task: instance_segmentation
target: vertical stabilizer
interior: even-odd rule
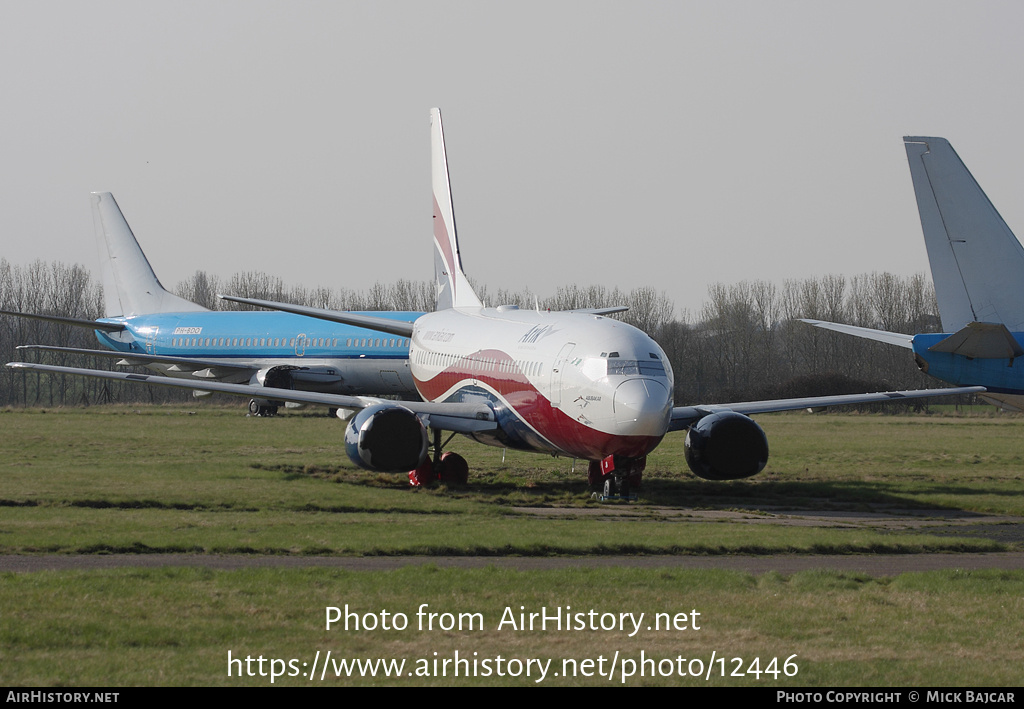
[[[202,311],[207,309],[166,291],[154,273],[111,193],[106,192],[91,194],[95,230],[99,251],[106,312],[106,317],[129,316],[152,313]]]
[[[945,139],[933,137],[904,137],[944,332],[957,332],[971,322],[1003,323],[1012,332],[1024,331],[1024,249],[999,214],[952,147]]]
[[[478,307],[482,305],[469,283],[463,271],[456,232],[440,111],[437,107],[431,110],[431,140],[434,244],[435,248],[435,274],[437,301],[437,311],[453,307]]]

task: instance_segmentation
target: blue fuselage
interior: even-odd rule
[[[963,355],[944,352],[929,351],[930,347],[949,337],[949,333],[943,334],[915,334],[912,343],[918,365],[925,373],[952,384],[968,386],[978,385],[987,387],[990,391],[1011,394],[1024,394],[1024,358],[1011,359],[1007,358],[997,359],[970,358]],[[1024,333],[1012,333],[1017,342],[1024,342]]]
[[[236,371],[211,374],[221,380],[262,384],[265,374],[274,368],[290,372],[296,388],[362,395],[399,394],[415,395],[416,391],[408,366],[409,339],[370,330],[281,312],[245,311],[206,311],[152,314],[121,318],[105,318],[105,322],[124,323],[126,331],[109,333],[97,330],[96,334],[101,343],[128,356],[135,353],[161,357],[162,361],[145,365],[169,376],[195,376],[195,360],[233,367]],[[366,314],[410,323],[423,313],[414,312],[375,312]],[[169,358],[191,359],[189,366],[175,365]]]

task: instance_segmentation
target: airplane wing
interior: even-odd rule
[[[339,311],[314,308],[277,302],[226,295],[218,295],[221,299],[289,313],[381,331],[405,337],[411,337],[412,323]],[[629,306],[606,306],[608,307],[574,309],[565,312],[572,312],[597,315],[606,315],[628,311]]]
[[[261,387],[258,391],[260,398],[325,406],[347,410],[358,410],[378,404],[390,404],[399,405],[415,413],[426,426],[461,433],[475,433],[497,429],[496,417],[490,405],[485,402],[444,403],[403,401],[399,402],[371,397],[332,394],[268,387]],[[254,387],[250,385],[188,380],[155,375],[115,372],[21,362],[6,363],[7,368],[86,376],[117,381],[135,382],[151,385],[216,392],[249,398],[254,396]]]
[[[315,308],[257,299],[252,299],[226,295],[217,295],[221,299],[294,314],[380,331],[403,337],[411,337],[413,332],[413,323],[381,317],[377,317],[357,314],[347,312]]]
[[[34,350],[78,354],[116,359],[118,364],[124,366],[149,366],[153,364],[166,364],[170,371],[189,372],[198,377],[218,379],[234,374],[249,373],[256,371],[252,366],[229,363],[218,360],[207,360],[195,358],[153,355],[140,353],[129,353],[111,350],[103,350],[37,345],[24,345],[16,347],[19,350]]]
[[[6,315],[41,320],[79,327],[83,327],[94,330],[100,330],[110,332],[117,332],[125,330],[126,326],[122,323],[105,322],[50,315],[44,315],[4,310],[0,310],[0,315]]]
[[[878,341],[906,348],[912,349],[913,335],[909,335],[898,333],[855,326],[810,319],[800,319],[800,321],[820,328],[836,331],[867,339]]]
[[[985,387],[973,386],[938,389],[915,390],[783,399],[723,404],[676,407],[672,408],[670,431],[685,429],[703,417],[714,413],[733,412],[748,415],[794,410],[891,401],[899,400],[985,392]]]
[[[733,412],[747,415],[803,409],[984,392],[984,386],[965,387],[812,397],[678,407],[672,408],[670,431],[683,430],[705,416],[716,413]],[[497,425],[493,409],[486,402],[444,403],[402,401],[400,405],[418,414],[427,426],[460,433],[471,433],[497,429]],[[67,374],[169,387],[216,392],[252,398],[254,390],[251,385],[179,379],[164,376],[115,372],[21,362],[9,362],[7,368]],[[377,398],[262,387],[259,392],[261,398],[355,410],[389,401]]]

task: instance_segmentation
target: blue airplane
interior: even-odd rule
[[[117,359],[120,365],[144,366],[166,376],[196,381],[195,396],[209,396],[211,392],[197,388],[205,383],[218,382],[251,385],[254,394],[249,404],[250,414],[263,416],[275,414],[282,401],[259,396],[261,387],[337,394],[417,396],[408,361],[409,337],[384,336],[376,331],[278,312],[247,312],[213,311],[168,292],[159,282],[111,193],[92,193],[92,204],[96,235],[101,255],[101,278],[104,288],[106,317],[93,321],[56,316],[6,312],[2,313],[91,328],[107,351],[28,344],[18,349],[66,352]],[[373,316],[408,323],[422,316],[420,312],[374,312]]]
[[[944,332],[911,335],[814,320],[803,320],[812,325],[910,349],[920,370],[947,383],[986,386],[984,398],[1006,409],[1024,410],[1024,314],[1024,249],[948,141],[937,137],[905,137],[904,140]]]

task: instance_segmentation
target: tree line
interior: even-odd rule
[[[627,305],[628,311],[612,315],[650,334],[663,347],[675,373],[675,402],[680,405],[937,386],[937,381],[919,373],[908,350],[815,328],[797,321],[801,318],[821,319],[910,334],[939,331],[939,321],[933,286],[923,274],[904,278],[886,272],[847,277],[835,275],[785,281],[780,285],[766,281],[711,285],[699,311],[680,310],[664,292],[646,286],[628,291],[602,286],[566,285],[544,298],[528,290],[492,292],[474,283],[481,300],[488,305],[516,304],[521,308],[560,310]],[[226,281],[201,270],[176,286],[176,294],[212,310],[240,310],[248,307],[218,299],[218,292],[338,310],[434,310],[433,282],[400,280],[390,284],[377,283],[366,291],[288,286],[280,279],[261,272],[237,273]],[[90,320],[103,317],[103,288],[83,266],[38,261],[23,267],[0,259],[0,310],[49,314]],[[0,405],[29,406],[83,405],[111,402],[188,401],[188,392],[60,375],[27,374],[6,369],[0,375]],[[117,370],[116,360],[73,354],[14,350],[20,344],[38,344],[95,349],[99,346],[91,329],[0,315],[0,352],[7,362],[20,359],[65,365]]]

